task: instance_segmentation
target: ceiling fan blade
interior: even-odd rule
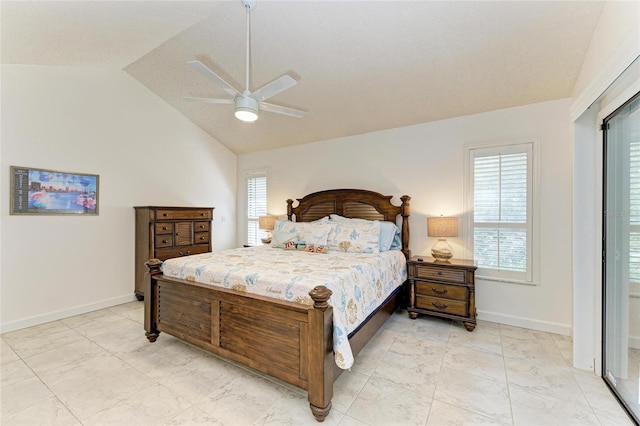
[[[272,104],[263,102],[260,102],[260,109],[265,111],[277,113],[294,117],[298,118],[302,118],[306,112],[304,111]]]
[[[251,93],[251,96],[256,99],[260,102],[269,98],[297,84],[297,81],[288,75],[284,75],[258,89]]]
[[[219,86],[228,93],[233,96],[239,95],[240,93],[228,83],[200,61],[195,60],[191,61],[188,61],[187,64],[207,78],[209,79]]]
[[[194,97],[184,97],[185,100],[189,101],[205,103],[216,104],[232,104],[234,103],[234,99],[222,99],[214,98]]]

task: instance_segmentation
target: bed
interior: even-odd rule
[[[162,331],[220,356],[240,363],[306,390],[311,410],[317,421],[323,421],[330,412],[334,381],[343,370],[336,363],[334,352],[334,325],[338,330],[340,314],[329,302],[332,291],[324,285],[318,285],[308,292],[309,304],[299,303],[230,288],[214,286],[195,281],[190,274],[185,278],[175,278],[162,273],[162,261],[152,259],[145,263],[149,270],[145,277],[145,332],[150,342],[155,342]],[[316,222],[332,214],[350,218],[396,222],[400,229],[401,251],[405,258],[410,257],[409,244],[409,232],[410,196],[401,196],[401,206],[394,205],[389,196],[366,190],[339,189],[317,192],[298,199],[295,208],[293,200],[287,200],[287,217],[292,222]],[[402,295],[402,285],[392,291],[360,324],[348,333],[348,343],[354,358],[396,308]]]

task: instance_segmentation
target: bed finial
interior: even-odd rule
[[[317,286],[309,292],[310,297],[314,300],[314,308],[322,310],[326,310],[328,306],[328,301],[333,292],[324,286]]]
[[[407,195],[404,195],[400,198],[402,202],[401,208],[402,224],[402,242],[403,250],[402,250],[408,260],[411,256],[411,251],[409,247],[409,234],[409,223],[408,218],[410,215],[410,203],[411,197]]]
[[[294,201],[292,199],[288,199],[286,200],[287,204],[287,212],[288,220],[292,220],[293,209],[292,205]]]

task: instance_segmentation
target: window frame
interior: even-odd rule
[[[537,139],[531,139],[483,144],[473,144],[464,146],[464,188],[465,210],[463,234],[465,243],[465,256],[470,259],[474,259],[474,158],[495,155],[499,153],[506,154],[529,152],[528,171],[528,188],[527,225],[527,272],[521,272],[479,267],[476,272],[476,278],[485,280],[528,285],[538,285],[540,256],[539,224],[540,220],[539,197],[540,190],[539,171],[539,163],[540,151]]]
[[[245,236],[245,245],[262,245],[261,238],[266,237],[266,233],[264,230],[260,230],[258,226],[258,218],[263,214],[259,214],[255,217],[249,216],[250,209],[249,190],[249,184],[251,179],[260,178],[265,177],[265,208],[264,215],[268,215],[269,207],[268,189],[269,183],[269,170],[253,170],[245,172],[244,176],[245,204],[244,226]],[[253,223],[257,231],[256,236],[256,241],[250,241],[250,231],[249,229],[250,223]]]

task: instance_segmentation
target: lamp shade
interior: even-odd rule
[[[427,218],[428,236],[431,237],[458,237],[458,219],[455,217],[441,217],[431,217]]]
[[[268,230],[270,231],[274,229],[275,222],[276,218],[275,216],[260,216],[259,219],[259,228],[264,230]]]

